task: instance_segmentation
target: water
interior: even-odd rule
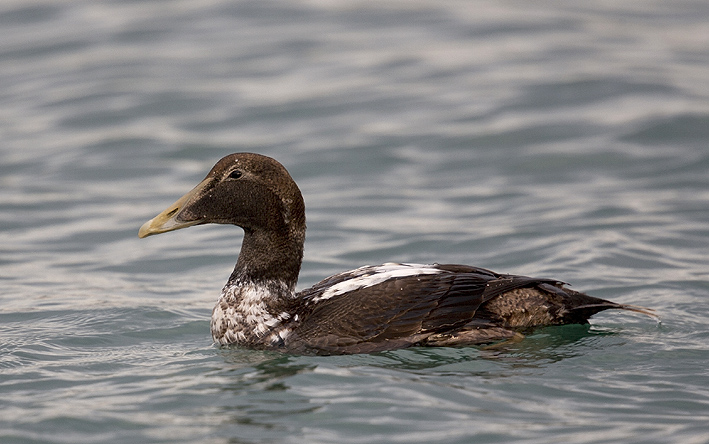
[[[579,1],[262,1],[15,1],[0,6],[0,443],[510,443],[709,443],[709,308],[709,5],[704,1],[583,2]],[[217,159],[234,151],[255,151],[275,157],[287,166],[305,194],[309,230],[300,288],[338,271],[388,261],[468,263],[500,271],[562,279],[599,297],[656,308],[663,323],[633,313],[603,313],[589,325],[541,329],[520,342],[495,348],[413,349],[371,355],[306,357],[214,348],[209,337],[209,312],[237,257],[240,230],[221,226],[198,227],[139,241],[137,228],[195,185]]]

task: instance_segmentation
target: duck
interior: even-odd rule
[[[303,258],[306,227],[304,199],[297,185],[284,166],[271,157],[253,153],[234,153],[219,160],[199,184],[139,229],[140,238],[203,224],[226,224],[241,227],[244,234],[237,262],[212,311],[210,329],[214,344],[297,354],[328,355],[374,353],[410,347],[457,347],[499,343],[520,338],[535,328],[568,324],[586,324],[591,316],[608,309],[625,310],[655,317],[653,310],[638,306],[615,303],[572,290],[563,281],[497,273],[484,268],[455,264],[388,263],[364,266],[327,277],[309,288],[295,291]]]

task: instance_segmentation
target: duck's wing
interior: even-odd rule
[[[438,273],[393,277],[369,286],[347,286],[347,276],[336,275],[300,293],[301,298],[311,301],[311,310],[301,321],[294,333],[309,351],[324,353],[364,353],[399,348],[419,343],[432,335],[459,329],[473,321],[480,305],[497,295],[513,289],[536,284],[547,281],[520,276],[501,276],[483,269],[453,265],[437,265]],[[332,288],[351,289],[323,298],[322,294]],[[486,319],[475,320],[482,326],[486,324]]]

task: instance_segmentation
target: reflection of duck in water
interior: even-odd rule
[[[227,155],[217,163],[202,182],[159,215],[142,226],[138,234],[142,237],[205,223],[233,224],[242,227],[245,233],[238,261],[212,313],[211,330],[214,341],[222,345],[236,344],[251,348],[284,350],[288,352],[328,354],[365,353],[414,346],[453,346],[485,343],[514,337],[518,330],[541,326],[587,322],[590,316],[607,309],[622,309],[653,315],[649,309],[618,304],[570,290],[557,280],[498,274],[488,270],[464,265],[429,265],[388,263],[376,266],[365,266],[329,277],[307,289],[296,293],[295,288],[302,260],[306,226],[303,198],[296,184],[283,166],[272,158],[249,153]]]

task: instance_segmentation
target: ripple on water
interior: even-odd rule
[[[707,442],[707,338],[709,155],[707,151],[707,5],[691,1],[630,3],[390,2],[348,4],[336,2],[173,2],[54,2],[5,1],[0,4],[3,143],[0,156],[0,442],[177,442],[488,443]],[[233,227],[201,227],[138,241],[137,228],[201,180],[217,158],[235,151],[255,151],[276,157],[287,166],[306,196],[309,230],[300,288],[343,270],[390,261],[470,263],[503,272],[554,277],[603,298],[656,308],[663,323],[633,313],[602,313],[587,326],[553,327],[528,333],[524,341],[488,347],[402,350],[362,356],[309,357],[213,347],[209,335],[209,311],[235,261],[241,236]]]

